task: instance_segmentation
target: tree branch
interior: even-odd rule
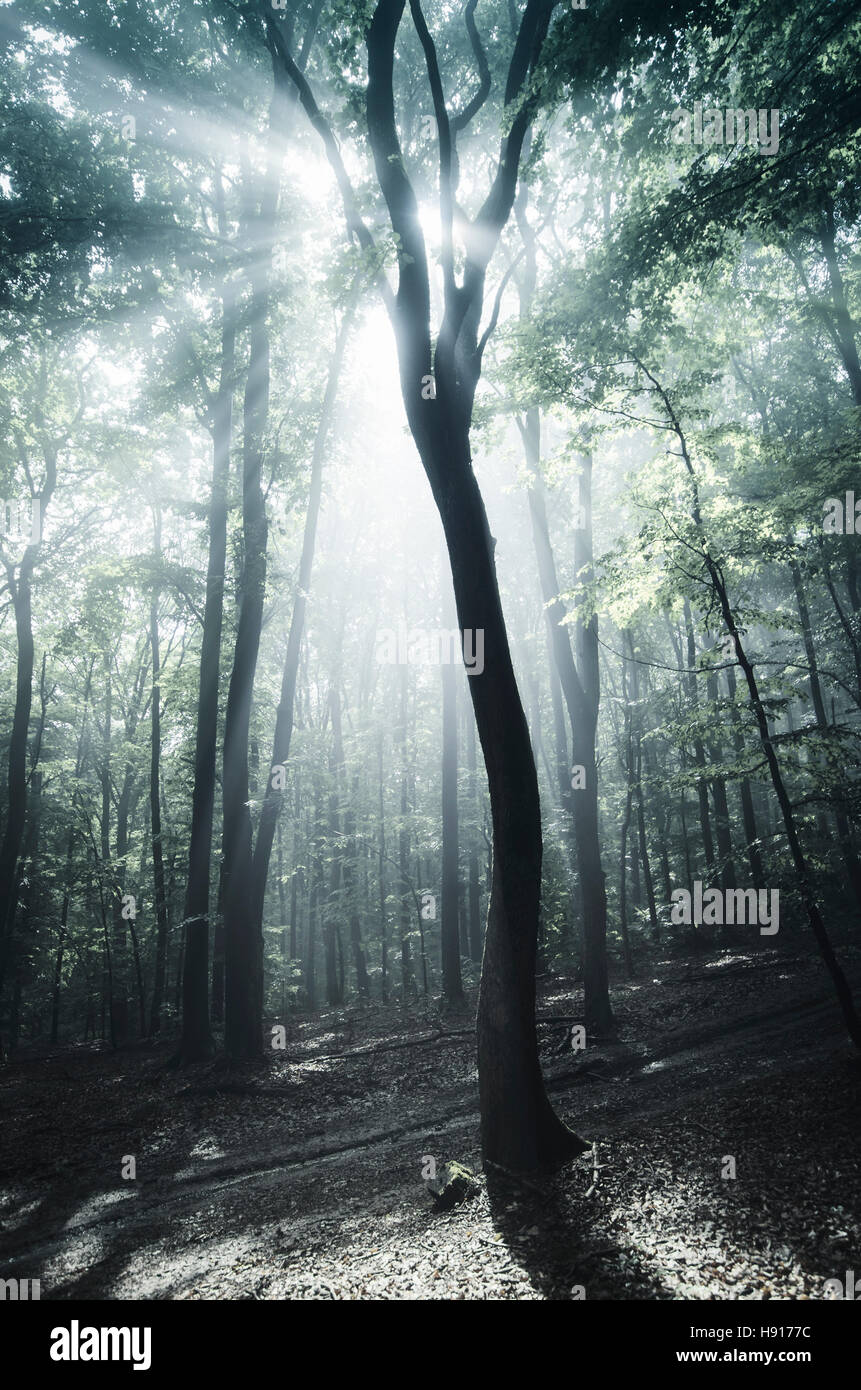
[[[451,126],[454,137],[468,126],[487,99],[491,89],[491,77],[484,49],[473,18],[478,0],[468,0],[464,17],[472,48],[479,71],[480,83],[478,90],[464,109],[452,118]]]
[[[419,0],[410,0],[411,13],[425,56],[438,133],[440,172],[440,208],[442,243],[441,255],[446,305],[450,304],[456,288],[455,284],[452,235],[453,209],[452,158],[453,157],[452,136],[435,46],[426,24]]]
[[[367,105],[368,132],[378,180],[387,206],[393,231],[399,242],[398,253],[399,274],[396,301],[395,329],[398,340],[402,387],[408,410],[420,398],[419,387],[422,377],[431,373],[430,315],[430,294],[427,255],[414,190],[406,172],[396,126],[394,104],[394,45],[406,0],[379,0],[367,34],[368,68]],[[413,409],[416,429],[422,430],[422,426]]]
[[[376,244],[359,211],[356,196],[342,160],[338,144],[327,120],[320,110],[309,85],[293,58],[282,33],[271,17],[266,15],[267,33],[277,54],[288,77],[297,90],[300,102],[313,127],[321,137],[327,157],[335,175],[341,195],[349,230],[363,250],[376,254]],[[389,314],[393,314],[394,304],[390,287],[381,268],[377,273],[375,281]]]

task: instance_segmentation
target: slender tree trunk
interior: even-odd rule
[[[251,273],[249,361],[243,408],[243,559],[240,606],[225,718],[223,757],[223,848],[225,960],[225,1047],[231,1060],[253,1060],[262,1055],[263,961],[262,930],[254,906],[249,758],[251,708],[263,618],[268,527],[262,481],[269,412],[270,367],[269,356],[269,277],[280,180],[277,161],[273,151],[278,103],[277,85],[272,100],[269,130],[270,155],[261,207],[257,212],[247,161],[243,173],[246,189],[245,223],[255,256]]]
[[[833,202],[829,198],[825,202],[820,238],[827,268],[832,300],[832,322],[840,354],[850,385],[855,406],[861,407],[861,362],[855,337],[854,324],[838,259],[836,245],[836,233]]]
[[[700,773],[697,784],[700,825],[706,868],[706,876],[710,885],[715,886],[717,875],[708,801],[707,781],[704,774],[706,763],[703,741],[699,734],[695,734],[692,741],[695,765]],[[688,695],[694,720],[698,715],[698,703],[695,668],[696,664],[696,648],[692,616],[689,601],[684,600],[684,615],[687,649],[687,662],[689,670],[686,680]]]
[[[834,775],[833,760],[827,741],[827,737],[830,727],[826,712],[808,606],[800,569],[796,560],[791,558],[790,567],[802,631],[803,642],[809,670],[809,685],[817,726],[824,739],[824,758],[830,772]],[[837,834],[845,870],[857,907],[861,908],[861,865],[853,844],[849,821],[844,810],[839,803],[837,791],[835,798],[834,811]]]
[[[383,762],[383,742],[381,733],[378,743],[379,817],[379,861],[378,868],[381,956],[381,997],[384,1004],[388,1003],[389,994],[388,977],[387,905],[386,900],[385,859],[386,855]]]
[[[254,851],[253,869],[254,879],[253,911],[261,932],[265,891],[275,827],[280,813],[285,783],[284,770],[288,761],[294,721],[294,707],[308,597],[310,589],[322,493],[323,469],[336,403],[339,380],[354,315],[354,298],[343,316],[330,365],[326,387],[312,453],[310,485],[299,570],[282,676],[280,699],[277,711],[272,754],[272,766],[265,791]]]
[[[182,1059],[190,1062],[210,1056],[214,1046],[210,1027],[208,989],[208,967],[210,924],[210,880],[215,790],[219,679],[227,542],[228,499],[235,361],[235,294],[226,290],[222,298],[222,322],[220,379],[212,411],[213,466],[209,521],[209,547],[198,688],[198,702],[188,872],[183,913],[185,945],[182,980]],[[223,998],[223,981],[218,992]]]
[[[691,515],[702,545],[704,564],[738,663],[744,674],[763,750],[780,810],[795,870],[796,883],[815,939],[824,963],[832,981],[847,1031],[857,1047],[861,1048],[861,1025],[849,985],[834,952],[818,905],[811,871],[801,845],[794,813],[774,747],[766,713],[752,665],[743,646],[721,567],[710,552],[701,513],[697,477],[688,452],[686,438],[667,394],[653,376],[646,372],[661,397],[667,416],[678,439],[691,490]]]
[[[746,850],[754,887],[758,890],[764,886],[764,874],[759,845],[759,836],[750,783],[746,776],[741,776],[739,783],[739,792],[746,843]],[[727,687],[730,704],[730,720],[734,751],[737,759],[742,759],[744,752],[744,741],[739,713],[736,703],[736,683],[734,669],[730,666],[726,670]]]
[[[599,690],[596,622],[577,619],[575,631],[581,677],[572,652],[565,606],[559,598],[559,586],[549,534],[544,494],[539,471],[540,444],[538,410],[530,411],[523,436],[532,479],[528,493],[533,537],[554,658],[568,712],[571,732],[571,760],[577,775],[571,797],[574,813],[574,830],[583,912],[583,958],[586,1028],[591,1032],[608,1035],[614,1027],[609,994],[606,947],[606,891],[599,844],[596,743]],[[591,456],[584,456],[579,484],[579,509],[582,526],[575,534],[575,571],[587,583],[592,565],[591,516]]]
[[[292,877],[291,890],[291,917],[288,925],[287,893],[284,878],[283,830],[279,821],[276,836],[276,860],[279,916],[279,937],[281,968],[281,1013],[283,1017],[286,1012],[287,1002],[287,985],[290,957],[290,937],[295,935],[295,918],[296,896],[295,873]]]
[[[16,642],[16,666],[15,699],[7,759],[7,809],[6,822],[0,846],[0,1000],[2,996],[7,959],[11,951],[17,900],[17,867],[24,835],[27,812],[27,748],[32,700],[32,685],[35,659],[32,623],[32,579],[41,541],[40,537],[26,547],[16,577],[14,564],[4,562],[6,583],[14,611]],[[57,473],[57,450],[46,442],[43,446],[45,466],[45,482],[38,500],[41,526],[56,485]]]
[[[344,863],[344,882],[346,907],[349,914],[350,942],[358,996],[366,1001],[370,994],[369,982],[362,938],[357,896],[358,886],[358,860],[356,830],[356,810],[359,793],[359,776],[353,775],[351,798],[344,817],[344,828],[346,843],[346,853]]]
[[[715,830],[722,869],[721,877],[724,890],[735,890],[737,885],[736,874],[733,856],[730,822],[725,779],[719,774],[712,779],[712,790],[715,812]],[[713,766],[720,766],[723,758],[723,749],[719,737],[713,734],[709,741],[709,757]],[[717,676],[714,671],[710,671],[707,677],[707,696],[716,708],[718,700],[718,685]]]
[[[480,876],[477,837],[475,822],[478,812],[475,725],[472,707],[468,706],[465,712],[467,759],[469,794],[472,822],[470,826],[468,872],[469,952],[471,960],[478,965],[481,961],[483,944],[480,911]]]
[[[50,1040],[52,1045],[56,1045],[58,1041],[63,960],[68,928],[68,914],[70,902],[70,890],[69,885],[71,877],[72,853],[74,842],[74,833],[70,831],[66,859],[66,873],[53,977],[51,1027]]]
[[[212,983],[212,1019],[220,1025],[224,1019],[225,987],[225,938],[224,915],[224,871],[223,861],[219,868],[219,873],[215,919],[213,936]]]
[[[625,807],[620,834],[620,926],[623,948],[623,957],[627,976],[629,980],[634,978],[634,972],[630,944],[627,914],[627,897],[626,864],[627,838],[630,824],[632,807],[632,789],[629,784],[626,796]]]
[[[461,629],[484,633],[484,670],[468,679],[488,775],[493,829],[492,885],[478,1007],[478,1041],[483,1150],[487,1159],[519,1171],[557,1162],[587,1147],[555,1116],[543,1086],[536,1042],[534,985],[542,858],[539,795],[529,734],[513,670],[493,559],[494,546],[480,493],[471,467],[467,435],[458,433],[455,419],[447,419],[445,436],[450,445],[426,462],[446,533]]]
[[[169,927],[165,883],[160,786],[160,751],[161,733],[160,644],[158,610],[160,590],[157,577],[153,587],[150,612],[150,637],[153,679],[151,706],[150,811],[155,913],[157,926],[153,993],[150,1020],[150,1035],[155,1036],[160,1032],[165,983]],[[155,566],[161,565],[161,523],[157,516],[155,540]]]
[[[109,1008],[111,1045],[115,1047],[125,1042],[129,1036],[128,1015],[127,961],[128,952],[127,923],[123,915],[119,882],[115,880],[110,896],[112,916],[112,938],[106,952],[110,1004]],[[109,877],[112,873],[110,840],[112,773],[113,693],[109,653],[104,654],[105,690],[105,721],[103,743],[103,761],[100,771],[101,793],[101,814],[100,818],[101,860],[103,873]],[[119,848],[126,850],[121,836]]]
[[[73,827],[68,835],[63,884],[63,897],[52,988],[51,1043],[56,1046],[58,1039],[63,961],[68,932],[68,915],[70,907],[74,848],[76,835]],[[96,658],[94,653],[90,659],[85,678],[75,764],[75,783],[82,773],[89,741],[88,724],[88,709],[92,685],[92,677]]]
[[[469,428],[484,343],[478,340],[487,264],[513,204],[523,142],[532,118],[534,98],[520,99],[542,49],[554,7],[539,0],[526,0],[505,86],[507,112],[511,113],[491,191],[482,210],[479,230],[468,249],[462,285],[457,284],[447,231],[443,258],[446,310],[432,364],[428,260],[413,190],[402,158],[396,125],[393,76],[395,43],[405,0],[378,0],[366,36],[368,56],[367,124],[377,177],[399,245],[397,296],[385,296],[394,321],[403,396],[408,420],[442,520],[451,567],[460,629],[483,634],[484,669],[470,678],[469,686],[488,776],[493,828],[493,876],[478,1009],[478,1055],[482,1145],[485,1162],[521,1171],[560,1162],[588,1147],[555,1116],[542,1082],[535,1027],[535,962],[540,900],[542,844],[538,786],[527,725],[514,674],[495,570],[494,545],[470,455]],[[272,20],[266,30],[309,115],[314,119],[335,168],[351,227],[363,245],[371,243],[333,139]],[[441,135],[441,189],[446,226],[453,209],[451,125],[432,77]],[[417,8],[414,17],[430,71],[434,72],[435,48]],[[426,382],[434,381],[435,393],[424,392]]]
[[[458,919],[459,897],[458,759],[457,736],[457,682],[459,674],[455,665],[444,662],[441,667],[442,681],[442,863],[441,886],[441,944],[443,991],[446,1002],[452,1007],[463,1003]],[[449,611],[447,602],[443,611]]]
[[[823,575],[827,589],[837,616],[852,652],[856,679],[856,691],[853,696],[857,705],[861,706],[861,648],[857,639],[855,631],[838,596],[828,559],[823,554],[822,561]]]
[[[339,919],[342,912],[342,874],[343,846],[340,823],[340,797],[343,756],[341,725],[340,698],[336,677],[330,689],[329,704],[333,735],[332,753],[330,768],[331,791],[329,801],[329,823],[328,827],[331,864],[330,885],[325,926],[327,1001],[331,1007],[343,1004],[343,986],[338,974],[336,948],[339,938]]]
[[[410,943],[411,903],[411,890],[409,880],[410,839],[409,830],[409,782],[407,756],[407,672],[405,666],[400,673],[400,709],[399,740],[401,751],[401,788],[399,841],[400,895],[400,931],[402,1002],[405,1006],[409,997],[416,995],[416,988]]]
[[[314,799],[313,832],[309,840],[310,858],[308,913],[308,926],[305,971],[306,993],[309,1009],[313,1012],[316,1008],[316,934],[318,901],[322,876],[322,866],[320,862],[320,798],[319,785],[315,784]]]
[[[23,841],[27,812],[27,744],[32,697],[32,682],[34,666],[34,645],[32,631],[32,605],[30,583],[30,570],[23,567],[16,584],[11,567],[7,567],[7,576],[14,609],[17,646],[16,693],[8,755],[8,792],[6,825],[0,849],[0,994],[2,989],[7,959],[10,952],[17,906],[18,862]]]
[[[609,993],[606,944],[607,908],[605,879],[600,853],[596,742],[600,689],[597,620],[594,614],[584,623],[578,602],[574,636],[577,660],[572,652],[569,627],[565,624],[566,610],[562,602],[550,536],[540,464],[541,453],[540,410],[534,406],[528,410],[521,431],[530,478],[528,494],[533,539],[554,660],[568,711],[572,741],[571,757],[576,776],[569,782],[583,918],[584,1007],[587,1030],[600,1034],[612,1033],[614,1025]],[[588,451],[581,457],[578,490],[578,524],[574,544],[574,572],[584,585],[590,584],[593,573],[592,509],[592,456]],[[520,283],[520,317],[527,318],[531,311],[537,272],[535,237],[526,214],[526,185],[522,185],[514,206],[527,262]]]

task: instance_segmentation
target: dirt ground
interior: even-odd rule
[[[821,965],[812,955],[763,950],[652,963],[649,975],[613,987],[619,1038],[575,1053],[566,1044],[567,1018],[576,1017],[583,1001],[571,980],[542,979],[538,1006],[543,1063],[554,1106],[595,1149],[549,1179],[525,1182],[481,1170],[472,1014],[378,1006],[287,1021],[287,1044],[258,1068],[229,1068],[219,1062],[172,1071],[169,1042],[113,1052],[98,1045],[19,1051],[0,1074],[0,1235],[3,1277],[40,1278],[42,1299],[741,1299],[823,1299],[825,1281],[861,1268],[861,1066],[845,1036]],[[453,1210],[437,1211],[421,1177],[430,1160],[458,1159],[479,1174],[480,1192]],[[842,954],[856,988],[861,980],[861,952]]]

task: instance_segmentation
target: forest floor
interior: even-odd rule
[[[220,1061],[172,1071],[168,1042],[112,1052],[97,1044],[47,1050],[21,1047],[0,1074],[0,1276],[41,1279],[41,1298],[312,1299],[822,1299],[824,1282],[861,1268],[861,1066],[844,1034],[822,965],[811,954],[762,949],[652,962],[638,979],[612,988],[619,1038],[576,1053],[566,1046],[566,1019],[583,1006],[572,980],[543,978],[538,993],[541,1049],[550,1096],[564,1119],[596,1148],[550,1178],[520,1182],[480,1170],[473,1014],[369,1006],[288,1021],[286,1046],[258,1067],[228,1068]],[[463,1162],[480,1175],[478,1194],[451,1211],[437,1211],[421,1177],[429,1157]],[[861,982],[861,951],[841,953],[856,990]],[[136,1179],[122,1180],[122,1162],[134,1155]]]

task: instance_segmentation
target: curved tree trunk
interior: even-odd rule
[[[405,0],[378,0],[368,30],[367,123],[377,178],[399,246],[397,295],[380,274],[378,282],[394,326],[407,419],[443,523],[460,628],[484,633],[484,671],[471,675],[469,685],[488,776],[493,829],[493,873],[478,1011],[478,1051],[482,1144],[485,1161],[520,1170],[556,1163],[588,1147],[559,1121],[546,1096],[540,1069],[535,1028],[535,963],[540,901],[541,829],[538,786],[528,729],[515,679],[496,577],[493,542],[471,460],[468,432],[487,331],[478,339],[487,267],[512,208],[524,139],[532,119],[535,97],[526,87],[538,62],[554,7],[552,0],[526,0],[505,81],[505,131],[490,191],[467,236],[466,261],[460,283],[456,279],[451,235],[457,176],[452,141],[458,127],[446,110],[434,45],[418,5],[410,8],[425,58],[439,137],[445,315],[432,354],[428,261],[415,194],[406,172],[395,120],[394,51]],[[336,142],[274,21],[269,18],[266,32],[308,115],[322,137],[341,192],[351,232],[366,250],[373,248],[373,238],[363,221]]]

